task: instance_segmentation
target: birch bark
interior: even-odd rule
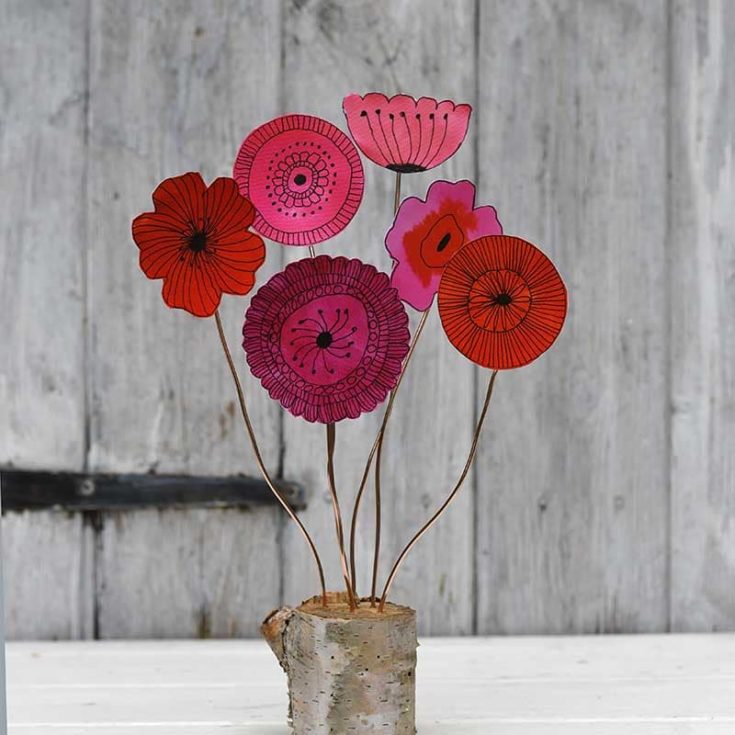
[[[289,720],[295,735],[325,735],[339,733],[358,735],[379,732],[385,735],[415,735],[415,715],[416,613],[412,609],[388,603],[382,615],[364,601],[357,611],[351,613],[344,593],[329,593],[329,607],[321,608],[321,597],[311,598],[297,608],[283,608],[270,614],[263,624],[262,631],[288,677],[289,703]]]

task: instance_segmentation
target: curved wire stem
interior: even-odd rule
[[[377,599],[377,581],[380,553],[381,531],[381,478],[382,452],[387,423],[391,413],[387,412],[376,440],[377,444],[375,455],[374,482],[375,498],[375,531],[370,603],[371,607],[375,607]],[[391,407],[405,370],[411,357],[425,325],[429,310],[428,308],[422,316],[411,344],[409,348],[409,352],[397,385],[391,395],[389,408]]]
[[[375,454],[384,434],[392,411],[395,398],[424,327],[428,318],[430,310],[428,309],[422,313],[421,319],[413,336],[409,350],[403,365],[396,385],[390,395],[379,430],[367,459],[356,497],[351,520],[350,537],[350,557],[351,577],[353,581],[353,586],[356,585],[356,537],[357,519],[360,505]]]
[[[379,606],[379,611],[383,612],[388,593],[398,570],[404,559],[420,539],[434,524],[455,498],[465,479],[472,465],[476,452],[481,432],[488,410],[498,370],[494,370],[491,376],[483,406],[474,433],[468,457],[462,472],[452,491],[445,501],[429,520],[419,529],[399,555],[391,570],[382,593]]]
[[[381,477],[382,451],[385,432],[384,428],[379,434],[375,459],[374,487],[375,505],[375,524],[374,547],[370,603],[372,608],[376,606],[376,597],[377,579],[380,551],[382,517],[381,492]],[[401,185],[401,173],[396,171],[393,214],[395,218],[400,205]]]
[[[328,423],[326,427],[327,465],[327,472],[329,488],[332,498],[340,560],[348,598],[350,610],[355,610],[357,606],[348,567],[344,546],[344,534],[340,507],[336,488],[334,468],[334,452],[336,440],[336,428],[334,423]]]
[[[379,435],[375,459],[374,478],[375,508],[375,525],[374,548],[371,587],[370,606],[374,608],[376,604],[377,578],[380,553],[381,527],[382,514],[381,507],[381,474],[382,452],[385,431],[382,431]]]
[[[323,606],[327,607],[327,597],[324,573],[322,564],[314,542],[301,521],[287,502],[272,480],[264,464],[248,411],[243,389],[227,343],[219,311],[214,314],[219,337],[235,386],[241,411],[247,432],[258,467],[267,485],[286,512],[298,527],[310,549],[316,564],[320,581]]]

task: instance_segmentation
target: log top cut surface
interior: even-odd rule
[[[371,607],[369,598],[361,599],[357,610],[351,611],[345,593],[335,593],[329,592],[327,600],[328,604],[325,608],[321,596],[315,596],[301,603],[297,610],[300,612],[328,619],[351,620],[377,620],[401,617],[408,619],[415,617],[415,611],[411,608],[387,602],[383,612],[379,612],[377,607]]]

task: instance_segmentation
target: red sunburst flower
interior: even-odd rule
[[[461,248],[448,263],[441,278],[438,295],[438,307],[443,327],[451,343],[474,363],[493,369],[509,369],[529,364],[550,347],[560,332],[566,315],[567,299],[565,286],[553,264],[538,248],[519,238],[499,235],[479,238]]]
[[[428,170],[444,162],[458,150],[466,135],[471,111],[470,104],[456,104],[448,99],[440,102],[432,98],[423,97],[417,100],[407,95],[399,95],[389,98],[380,93],[370,93],[363,96],[352,94],[343,99],[343,108],[350,132],[360,150],[376,164],[400,173],[412,173]]]
[[[190,173],[164,180],[153,193],[154,212],[141,214],[133,220],[132,235],[140,250],[140,267],[150,279],[163,279],[162,297],[168,306],[183,309],[199,317],[212,316],[219,305],[222,293],[246,295],[255,284],[255,272],[265,260],[265,247],[262,239],[248,230],[255,217],[254,206],[239,193],[236,182],[230,178],[217,178],[207,189],[200,173]]]

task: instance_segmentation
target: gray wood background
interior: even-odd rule
[[[150,193],[160,179],[196,168],[209,178],[229,173],[239,142],[252,127],[282,112],[308,112],[344,125],[340,107],[343,93],[376,89],[471,102],[475,108],[469,138],[455,159],[429,174],[404,177],[404,194],[422,195],[433,177],[476,179],[483,203],[495,204],[506,231],[536,241],[552,256],[566,280],[571,296],[568,324],[554,349],[532,366],[500,376],[477,466],[460,500],[404,566],[392,596],[417,606],[424,634],[597,632],[735,629],[735,51],[735,3],[725,0],[376,0],[366,2],[327,0],[0,0],[0,406],[0,463],[24,468],[205,473],[255,472],[212,323],[164,308],[157,287],[138,272],[129,221],[150,206]],[[279,509],[243,511],[166,510],[110,514],[96,528],[67,513],[5,514],[3,533],[8,635],[15,638],[250,636],[269,609],[316,592],[312,563]],[[447,491],[463,463],[486,374],[474,371],[446,342],[434,313],[396,408],[386,452],[384,568]],[[279,414],[239,360],[270,467],[307,486],[310,498],[303,519],[321,547],[332,586],[340,581],[323,466],[323,428]],[[349,229],[322,248],[390,267],[380,241],[390,221],[392,177],[368,162],[364,205]],[[339,484],[347,508],[380,417],[373,415],[338,428]],[[226,297],[223,308],[229,338],[237,346],[245,300]],[[301,254],[270,245],[266,272]],[[368,511],[359,541],[366,549],[371,536]]]

